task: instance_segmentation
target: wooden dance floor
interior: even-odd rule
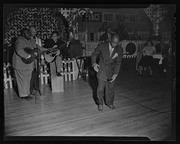
[[[160,141],[170,138],[172,129],[171,89],[170,78],[161,76],[147,77],[141,77],[131,71],[122,71],[117,79],[117,84],[115,94],[115,100],[114,104],[116,108],[115,112],[104,105],[103,112],[99,112],[93,98],[92,87],[97,85],[97,82],[91,79],[90,83],[80,78],[74,81],[65,82],[64,86],[65,86],[64,92],[56,93],[51,92],[49,85],[42,85],[41,90],[43,95],[43,99],[37,99],[35,103],[35,97],[31,101],[21,100],[16,94],[13,89],[4,89],[4,124],[5,136],[79,136],[83,136],[127,137],[147,137],[152,141]]]

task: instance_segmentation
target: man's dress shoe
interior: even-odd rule
[[[59,72],[57,72],[57,76],[61,76],[63,75]]]
[[[99,111],[103,111],[103,106],[102,105],[98,105],[98,109]]]
[[[115,109],[114,105],[107,106],[111,109],[114,110],[115,110]]]
[[[24,97],[19,97],[22,99],[27,100],[31,100],[33,98],[29,95]]]

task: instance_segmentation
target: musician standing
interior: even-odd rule
[[[62,73],[62,57],[60,55],[60,51],[62,50],[58,50],[55,52],[49,53],[49,55],[52,55],[52,61],[50,63],[50,69],[51,75],[53,75],[62,76],[61,71]],[[46,48],[53,47],[55,45],[57,45],[60,49],[60,47],[64,42],[57,37],[59,36],[57,31],[53,31],[51,35],[51,39],[46,39],[44,43],[44,47]]]
[[[41,63],[45,64],[44,63],[44,56],[42,55],[40,55],[38,59],[35,59],[34,64],[34,71],[32,72],[32,76],[30,84],[30,92],[32,95],[36,94],[37,90],[40,94],[39,78],[38,76],[39,74],[40,69],[38,64]],[[40,38],[35,35],[37,34],[36,27],[34,26],[30,26],[29,28],[31,36],[31,42],[34,43],[32,44],[37,46],[35,47],[39,49],[39,51],[41,51],[48,50],[42,47],[42,43]]]
[[[40,38],[35,35],[37,35],[37,31],[35,27],[36,26],[30,26],[29,31],[30,29],[31,39],[34,44],[35,42],[37,49],[38,47],[40,51],[44,51],[48,49],[41,47],[43,46],[42,42]],[[45,56],[41,55],[41,61],[44,62],[44,57]]]
[[[27,48],[33,49],[37,46],[35,45],[31,42],[31,38],[29,29],[25,28],[23,28],[21,32],[21,34],[17,39],[15,43],[15,51],[13,55],[13,58],[12,65],[14,69],[16,80],[18,88],[19,97],[23,99],[29,100],[33,97],[32,96],[30,93],[30,81],[32,72],[34,68],[34,63],[26,64],[23,62],[21,58],[25,58],[26,59],[31,57],[31,55],[25,52],[24,49],[24,48],[29,47]]]

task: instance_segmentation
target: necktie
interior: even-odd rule
[[[111,47],[110,50],[110,56],[111,58],[114,48]]]

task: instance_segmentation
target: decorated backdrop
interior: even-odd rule
[[[77,35],[78,33],[78,18],[85,14],[85,13],[89,13],[91,12],[89,8],[10,8],[9,12],[6,17],[5,19],[4,28],[4,34],[5,38],[4,39],[4,43],[9,45],[9,47],[12,43],[11,42],[14,37],[18,37],[19,33],[20,35],[20,30],[25,27],[30,27],[28,26],[33,25],[37,26],[37,31],[38,31],[37,35],[43,40],[49,37],[52,32],[52,31],[56,30],[60,33],[60,37],[65,41],[69,39],[69,32],[73,35]]]
[[[68,35],[68,25],[65,18],[64,18],[62,14],[57,11],[56,9],[48,8],[11,8],[5,19],[4,26],[4,43],[9,45],[10,47],[12,38],[17,37],[19,36],[21,28],[28,27],[31,25],[35,25],[37,28],[37,35],[43,40],[49,37],[52,31],[57,30],[60,34],[60,35],[63,39],[67,39]]]

